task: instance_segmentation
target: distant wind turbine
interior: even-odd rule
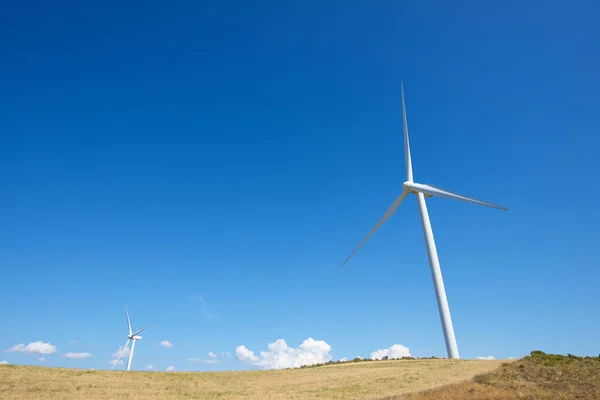
[[[117,359],[113,365],[113,370],[118,363],[125,350],[128,346],[131,340],[131,350],[128,359],[127,367],[127,371],[130,371],[130,369],[133,357],[135,344],[136,340],[142,340],[142,336],[138,335],[150,326],[150,324],[134,333],[132,331],[130,320],[127,308],[125,305],[128,328],[128,338]]]
[[[353,251],[339,268],[342,268],[365,242],[391,217],[408,194],[416,194],[420,210],[421,218],[434,286],[448,355],[449,358],[460,358],[443,281],[433,234],[424,196],[431,197],[436,196],[473,203],[485,206],[507,211],[507,208],[460,195],[428,184],[421,184],[413,182],[413,175],[405,105],[403,85],[401,83],[403,124],[404,134],[404,145],[407,179],[403,184],[403,191],[389,208],[385,214]]]

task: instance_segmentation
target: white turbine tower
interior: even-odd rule
[[[436,196],[473,203],[507,211],[506,208],[464,196],[427,184],[421,184],[413,182],[413,176],[404,97],[403,85],[401,83],[405,157],[407,174],[407,180],[403,184],[403,191],[389,208],[385,214],[353,251],[339,268],[344,266],[357,251],[393,214],[408,194],[416,194],[420,210],[421,218],[434,286],[448,355],[449,358],[460,359],[443,280],[433,234],[424,196],[431,197]]]
[[[131,350],[128,359],[127,367],[127,371],[130,371],[130,369],[133,357],[135,345],[136,340],[142,340],[142,338],[139,334],[150,326],[150,324],[134,333],[132,333],[132,330],[129,316],[126,305],[125,307],[126,311],[126,315],[128,327],[128,338],[117,359],[113,365],[113,369],[117,365],[125,350],[128,346],[131,340]]]

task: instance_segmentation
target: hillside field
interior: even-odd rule
[[[46,399],[51,400],[90,399],[94,400],[123,399],[139,400],[188,399],[306,399],[449,400],[501,400],[508,399],[537,400],[600,399],[600,357],[582,357],[547,354],[535,351],[522,359],[509,361],[422,359],[348,363],[290,370],[268,371],[204,372],[141,372],[103,371],[0,365],[0,400]]]
[[[600,400],[600,357],[578,357],[571,355],[546,354],[540,351],[533,351],[530,355],[514,362],[503,364],[496,370],[476,376],[472,380],[410,395],[406,398],[413,400],[495,400],[515,399],[524,400]]]
[[[0,399],[5,400],[111,399],[149,400],[206,399],[382,399],[468,380],[477,375],[500,367],[501,361],[465,360],[394,360],[388,361],[352,363],[291,370],[212,372],[134,372],[86,370],[0,365]]]

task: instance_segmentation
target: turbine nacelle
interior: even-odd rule
[[[408,180],[403,183],[403,188],[408,191],[411,192],[412,192],[411,185],[415,184],[413,183],[415,182],[411,181]]]
[[[411,181],[406,181],[403,183],[403,187],[406,192],[414,194],[416,194],[420,191],[414,188],[419,184],[415,184],[415,182]],[[430,198],[434,196],[433,195],[424,193],[425,196]]]
[[[134,336],[129,336],[129,339],[134,340],[141,340],[142,338],[142,336],[138,335],[132,335]]]

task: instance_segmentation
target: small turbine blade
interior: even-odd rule
[[[413,181],[412,160],[411,162],[410,146],[408,133],[407,120],[406,114],[404,93],[403,86],[403,82],[401,82],[402,102],[402,108],[403,124],[404,136],[405,158],[407,178],[407,181]]]
[[[119,351],[119,355],[116,361],[111,369],[112,370],[114,370],[115,366],[117,365],[119,360],[120,360],[122,356],[124,351],[128,346],[130,339],[128,338],[124,346],[120,352]]]
[[[369,233],[359,244],[347,258],[344,262],[340,267],[341,269],[345,265],[358,250],[378,229],[391,217],[407,195],[409,191],[403,191],[399,196],[389,208],[384,215],[372,229]]]
[[[506,211],[508,211],[508,209],[502,206],[486,202],[472,198],[442,189],[429,184],[422,184],[414,183],[409,185],[412,190],[431,196],[436,196],[456,200],[477,204]]]
[[[125,306],[126,310],[126,314],[128,327],[129,334],[130,336],[132,335],[132,331],[130,321],[130,319],[126,305]]]
[[[151,324],[150,324],[145,327],[141,329],[134,333],[133,334],[132,336],[135,336],[147,329],[147,328],[151,326]]]

